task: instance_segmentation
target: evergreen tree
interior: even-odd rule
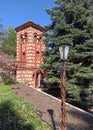
[[[67,62],[67,95],[70,99],[70,102],[77,104],[78,103],[85,108],[93,106],[93,20],[92,7],[91,1],[87,0],[56,0],[54,3],[58,5],[49,10],[49,9],[46,10],[47,12],[50,16],[52,21],[51,24],[45,27],[47,31],[46,32],[45,34],[46,40],[45,39],[46,50],[43,54],[45,58],[45,64],[41,67],[45,70],[46,76],[44,80],[47,85],[51,87],[58,86],[60,86],[60,82],[61,66],[61,62],[59,56],[59,54],[58,45],[63,44],[70,45],[71,50],[70,51],[69,58],[69,62]]]

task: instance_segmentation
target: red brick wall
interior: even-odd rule
[[[17,59],[16,57],[17,63],[17,70],[16,77],[17,81],[22,82],[28,83],[33,87],[38,87],[40,86],[41,72],[42,70],[39,69],[40,67],[43,63],[42,51],[46,50],[45,49],[45,46],[43,41],[43,37],[44,38],[42,34],[43,32],[40,30],[34,27],[34,28],[30,26],[28,26],[24,28],[19,30],[20,31],[17,31]],[[41,71],[38,71],[39,70]]]

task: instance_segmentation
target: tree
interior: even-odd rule
[[[63,44],[71,45],[70,46],[71,50],[70,51],[69,57],[69,61],[67,64],[67,96],[72,103],[78,104],[86,108],[89,107],[93,106],[93,22],[93,17],[91,5],[91,1],[87,0],[56,0],[54,3],[58,5],[49,10],[49,9],[46,10],[47,12],[51,17],[52,23],[44,28],[47,30],[45,34],[46,40],[45,39],[46,51],[42,53],[45,58],[45,64],[41,67],[45,70],[46,76],[44,80],[47,85],[51,87],[56,86],[60,86],[60,83],[61,63],[59,56],[59,54],[58,45]]]
[[[6,31],[5,29],[4,35],[5,33],[4,39],[2,45],[3,43],[3,52],[5,52],[7,54],[11,55],[16,56],[16,33],[13,27],[11,26],[10,25],[7,29]]]
[[[0,40],[1,44],[0,49],[0,77],[5,84],[9,84],[16,83],[15,78],[15,76],[14,71],[15,71],[12,65],[12,62],[13,64],[15,58],[13,56],[17,55],[16,54],[16,34],[14,29],[10,26],[6,29],[8,30],[1,30]]]
[[[4,27],[0,22],[0,48],[2,46],[2,42],[4,37]],[[1,23],[1,18],[0,21]]]

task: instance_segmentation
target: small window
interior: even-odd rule
[[[25,52],[23,52],[23,55],[25,55]]]
[[[35,52],[38,54],[41,52],[37,51]]]
[[[39,60],[40,58],[40,52],[38,51],[36,51],[36,60]]]

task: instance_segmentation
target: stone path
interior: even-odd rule
[[[61,122],[61,109],[60,111],[61,106],[61,102],[60,100],[49,95],[43,92],[33,88],[27,86],[23,84],[17,84],[19,85],[15,85],[11,86],[18,95],[22,97],[30,103],[33,104],[33,105],[37,111],[38,115],[40,116],[42,120],[46,121],[48,124],[52,126],[53,130],[60,130]],[[93,117],[83,112],[83,113],[79,111],[75,110],[77,109],[72,109],[72,106],[71,106],[67,104],[66,105],[66,116],[67,120],[66,122],[67,126],[67,130],[93,130]]]

